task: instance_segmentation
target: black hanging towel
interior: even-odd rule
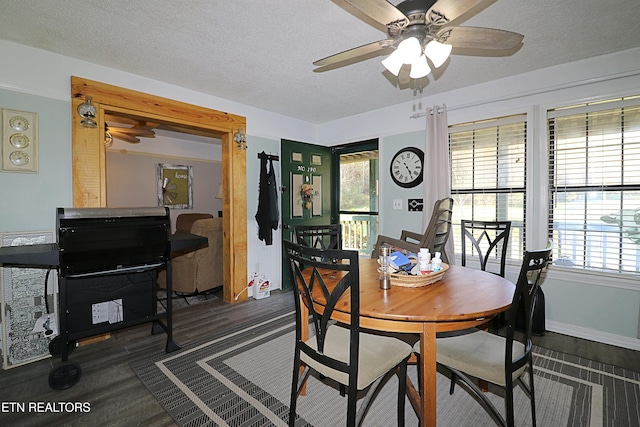
[[[272,230],[278,229],[279,216],[276,179],[273,167],[273,162],[274,156],[266,155],[263,151],[258,155],[261,164],[260,169],[259,196],[258,205],[258,209],[255,217],[257,221],[259,230],[258,235],[259,239],[264,241],[266,245],[272,245]],[[267,160],[269,163],[269,169],[267,169]]]

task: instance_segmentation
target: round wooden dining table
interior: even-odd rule
[[[515,287],[513,283],[497,275],[466,267],[450,265],[440,281],[421,287],[408,287],[392,286],[386,290],[380,288],[379,283],[377,259],[359,259],[360,289],[360,327],[380,331],[416,334],[420,335],[420,356],[417,361],[420,365],[419,394],[414,387],[409,386],[407,392],[412,404],[421,420],[421,427],[436,427],[436,333],[461,330],[483,324],[496,315],[508,309],[511,305]],[[343,295],[344,300],[332,317],[336,320],[348,323],[350,308],[348,295]],[[315,309],[322,312],[323,299],[319,294],[313,296]],[[327,275],[333,274],[328,270]]]

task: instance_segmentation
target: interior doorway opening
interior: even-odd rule
[[[244,117],[160,97],[71,76],[73,199],[74,207],[106,207],[106,152],[104,143],[106,114],[116,114],[122,117],[130,117],[177,128],[187,133],[219,136],[222,146],[223,228],[223,299],[231,303],[247,299],[243,291],[247,280],[246,194],[246,152],[234,142],[233,134],[246,127],[246,121]],[[91,97],[96,110],[96,128],[84,127],[81,123],[82,118],[77,112],[78,107],[87,97]]]

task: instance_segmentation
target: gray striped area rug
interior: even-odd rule
[[[132,368],[148,389],[180,426],[287,426],[294,338],[294,313],[285,313],[269,319],[257,319],[252,323],[189,346],[177,352],[130,363]],[[534,352],[537,426],[599,427],[604,426],[640,426],[640,374],[574,356],[537,347]],[[307,395],[299,397],[296,426],[339,426],[345,424],[346,401],[334,386],[310,376],[307,387]],[[488,413],[463,387],[457,387],[453,395],[448,394],[449,378],[438,372],[437,418],[439,426],[471,427],[495,425]],[[378,395],[366,417],[364,425],[386,427],[396,424],[396,400],[397,378],[393,375]],[[520,388],[515,388],[516,426],[531,426],[530,401]],[[504,414],[503,390],[490,388],[487,395]],[[406,407],[406,426],[418,426],[418,420],[408,401]],[[417,385],[416,366],[409,366],[409,377]]]

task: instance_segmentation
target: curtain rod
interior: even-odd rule
[[[419,113],[414,113],[414,114],[409,117],[411,118],[417,118],[426,116],[428,114],[433,115],[434,111],[432,108],[429,113],[425,112]],[[437,110],[437,111],[439,114],[444,112],[443,108],[439,107]]]
[[[502,97],[491,98],[447,108],[448,112],[460,109],[485,105],[496,102],[509,101],[509,100],[548,93],[555,91],[574,88],[588,85],[598,83],[616,80],[640,75],[640,71],[634,70],[632,71],[624,72],[601,76],[594,78],[587,78],[582,80],[545,87],[517,93]],[[426,112],[421,113],[415,113],[408,117],[412,119],[427,116]]]

